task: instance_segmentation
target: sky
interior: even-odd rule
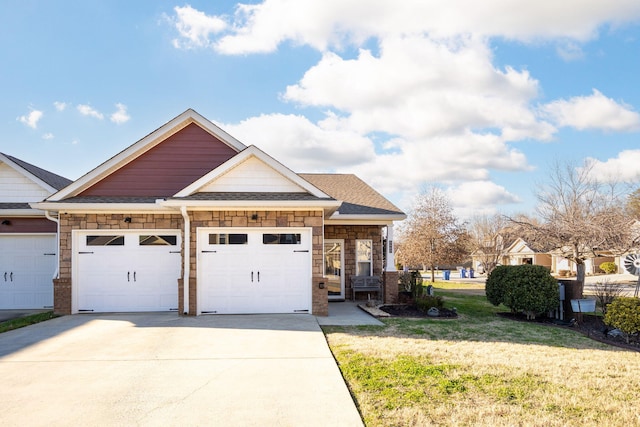
[[[4,0],[0,1],[0,151],[75,180],[191,107],[245,144],[257,146],[295,172],[354,173],[407,212],[418,195],[434,185],[446,193],[457,215],[532,213],[536,203],[535,193],[547,182],[554,163],[592,163],[599,176],[640,184],[640,2],[636,0],[541,0],[517,3],[511,0],[268,0],[240,3],[231,1],[101,0],[84,1]]]

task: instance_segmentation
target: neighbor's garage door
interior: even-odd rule
[[[119,233],[81,232],[77,238],[77,285],[74,290],[77,300],[77,312],[129,312],[178,310],[178,280],[181,270],[180,237],[178,233],[173,231],[133,232]]]
[[[236,314],[247,313],[282,313],[309,312],[311,303],[311,233],[309,229],[278,228],[274,229],[225,229],[199,229],[198,234],[198,284],[199,290],[198,309],[200,313]]]
[[[56,240],[55,235],[2,235],[0,239],[0,309],[28,309],[49,308],[53,307],[53,277],[55,270],[56,256]]]

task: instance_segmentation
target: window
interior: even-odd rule
[[[139,246],[177,246],[177,236],[173,235],[139,235]]]
[[[124,235],[90,235],[86,237],[86,246],[124,246]]]
[[[286,234],[263,234],[263,244],[279,244],[283,245],[290,244],[301,244],[301,234],[297,233],[297,234],[288,233]]]
[[[209,244],[214,245],[246,245],[248,242],[248,234],[225,234],[209,234]]]
[[[356,275],[361,276],[370,276],[373,274],[372,269],[372,240],[369,239],[365,240],[356,240]]]

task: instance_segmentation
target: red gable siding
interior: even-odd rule
[[[142,197],[146,196],[165,197],[171,196],[223,163],[237,154],[235,150],[201,128],[197,125],[192,123],[128,164],[114,172],[80,194],[80,196],[135,196]]]

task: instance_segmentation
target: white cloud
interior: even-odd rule
[[[511,0],[452,0],[445,2],[437,0],[407,0],[399,2],[384,0],[370,0],[364,4],[359,0],[266,0],[254,5],[238,4],[235,16],[209,16],[189,6],[175,8],[177,27],[181,38],[175,41],[175,45],[200,46],[213,45],[220,53],[241,54],[274,51],[284,41],[309,45],[319,50],[350,44],[359,44],[370,37],[383,38],[391,35],[428,34],[435,39],[455,37],[461,34],[474,34],[489,37],[499,37],[524,41],[561,38],[584,41],[594,38],[603,23],[618,25],[637,20],[640,16],[640,3],[635,0],[619,0],[615,2],[604,2],[600,0],[541,0],[534,2],[515,2]],[[219,33],[220,39],[210,39],[211,35]]]
[[[371,140],[352,131],[320,126],[313,123],[303,116],[295,115],[271,114],[247,119],[236,125],[224,124],[223,128],[247,145],[255,145],[271,155],[277,160],[298,172],[315,172],[327,170],[327,164],[336,169],[374,160],[374,146]]]
[[[130,116],[127,112],[127,106],[121,103],[117,103],[116,105],[117,111],[113,113],[110,117],[111,121],[117,124],[121,124],[125,123],[130,120]]]
[[[275,52],[282,43],[310,46],[323,53],[321,59],[285,90],[281,99],[304,108],[326,111],[324,120],[313,122],[300,115],[264,114],[224,128],[247,144],[255,144],[298,172],[326,171],[329,163],[335,172],[354,172],[385,194],[402,196],[419,191],[426,183],[443,183],[451,187],[452,194],[473,194],[477,210],[494,209],[496,205],[519,203],[519,199],[505,188],[491,182],[490,171],[531,171],[525,155],[510,143],[531,139],[543,141],[552,139],[559,127],[570,126],[580,129],[633,130],[640,128],[640,117],[631,107],[610,99],[595,90],[591,96],[563,99],[540,106],[541,85],[526,69],[494,64],[492,41],[497,38],[529,43],[555,43],[557,54],[568,62],[584,57],[583,43],[599,36],[597,32],[640,19],[640,1],[622,0],[613,3],[596,0],[517,2],[510,0],[453,0],[446,2],[431,0],[407,0],[402,2],[346,0],[265,0],[255,4],[238,4],[234,16],[208,15],[189,6],[175,9],[173,20],[178,36],[173,45],[183,48],[209,48],[226,55]],[[360,49],[354,58],[351,47]]]
[[[55,100],[54,105],[57,111],[64,111],[68,105],[67,103],[58,101],[56,101]]]
[[[569,41],[565,43],[559,43],[556,49],[557,52],[560,57],[567,62],[575,61],[584,58],[584,53],[580,45],[572,41]]]
[[[43,134],[42,139],[47,140],[55,139],[53,133],[49,133],[51,132]]]
[[[623,182],[636,183],[640,182],[640,149],[634,150],[627,150],[620,152],[616,158],[607,159],[606,162],[591,158],[587,158],[586,162],[592,166],[591,172],[600,180],[607,182]]]
[[[472,181],[461,183],[460,185],[448,187],[445,191],[447,197],[458,216],[465,218],[470,218],[476,215],[489,214],[493,214],[499,212],[502,206],[520,203],[521,199],[518,196],[511,193],[503,187],[485,179],[484,181]]]
[[[38,110],[32,110],[29,114],[18,117],[17,120],[22,123],[31,128],[36,129],[38,123],[43,116],[43,112]]]
[[[635,131],[640,130],[640,114],[624,103],[619,103],[612,99],[605,96],[597,90],[593,88],[593,94],[588,96],[578,96],[565,100],[558,100],[542,106],[541,113],[560,126],[569,126],[580,130],[591,129],[598,129],[610,131]]]
[[[520,151],[509,148],[497,135],[477,135],[470,132],[456,136],[445,136],[415,140],[397,138],[386,142],[385,147],[379,147],[370,139],[350,130],[335,126],[331,116],[316,124],[301,116],[273,114],[247,119],[236,125],[224,124],[223,128],[247,145],[254,144],[297,172],[327,172],[327,164],[333,172],[355,173],[383,193],[387,194],[417,191],[426,182],[459,182],[465,180],[488,180],[490,169],[509,171],[531,170],[525,157]]]
[[[176,14],[175,18],[169,18],[174,25],[181,37],[173,40],[174,47],[179,48],[190,48],[207,47],[210,43],[209,38],[212,34],[216,34],[224,30],[228,26],[222,18],[208,15],[191,7],[189,4],[183,7],[178,6],[174,8]]]
[[[102,120],[104,117],[104,115],[90,106],[85,104],[81,104],[77,106],[77,109],[82,115],[87,116],[93,117]]]
[[[308,106],[332,107],[349,114],[344,125],[362,132],[380,131],[412,138],[440,135],[444,132],[461,132],[467,129],[501,129],[505,136],[519,139],[530,137],[549,139],[555,129],[547,123],[539,121],[529,105],[538,94],[538,82],[530,77],[528,71],[518,71],[509,67],[504,70],[497,69],[491,64],[492,54],[485,41],[477,38],[460,38],[453,42],[444,43],[431,40],[423,36],[386,39],[380,43],[380,55],[376,57],[369,50],[362,50],[356,59],[344,59],[334,53],[326,53],[317,65],[308,70],[298,83],[287,87],[284,99]]]

